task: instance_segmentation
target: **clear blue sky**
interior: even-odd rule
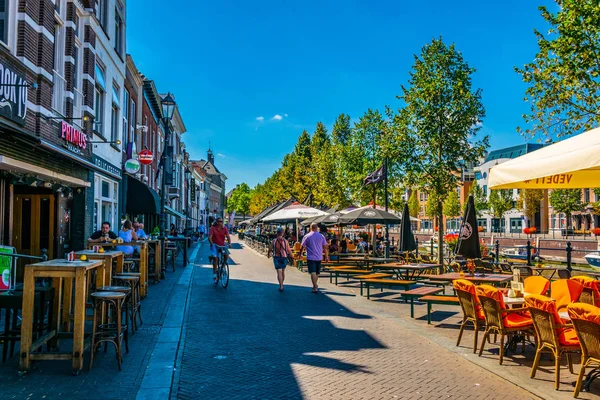
[[[321,121],[330,128],[338,113],[345,112],[355,120],[369,108],[399,107],[400,84],[406,84],[415,54],[434,37],[442,36],[447,43],[454,42],[469,63],[477,69],[474,79],[476,87],[482,87],[487,116],[483,122],[483,133],[491,135],[491,149],[523,143],[524,139],[515,132],[528,105],[523,101],[525,86],[512,68],[531,61],[538,50],[532,28],[547,29],[536,7],[550,0],[509,0],[502,2],[432,0],[428,1],[282,0],[238,1],[129,0],[127,19],[128,50],[142,73],[154,80],[160,92],[172,91],[175,95],[188,131],[183,138],[193,158],[205,158],[209,142],[216,156],[217,167],[228,176],[228,189],[244,181],[253,186],[270,176],[293,146],[304,128],[313,133],[316,122]]]

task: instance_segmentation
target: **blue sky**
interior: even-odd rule
[[[303,128],[311,132],[320,120],[330,128],[339,113],[344,112],[356,119],[369,108],[383,109],[386,104],[398,108],[400,84],[406,84],[414,59],[424,44],[441,35],[447,43],[454,42],[465,58],[477,71],[474,77],[475,87],[482,87],[487,116],[483,121],[483,134],[491,135],[491,149],[525,143],[514,129],[522,123],[521,115],[527,111],[527,104],[523,101],[525,86],[512,68],[532,61],[537,49],[533,28],[547,30],[536,6],[548,4],[549,0],[507,0],[502,2],[433,0],[425,1],[386,1],[322,0],[199,1],[169,0],[168,7],[160,0],[129,0],[127,20],[128,49],[141,73],[154,80],[160,92],[174,92],[188,131],[183,138],[193,158],[205,158],[209,142],[216,156],[217,167],[228,176],[228,189],[244,181],[251,186],[263,181],[279,166],[283,156],[291,150]]]

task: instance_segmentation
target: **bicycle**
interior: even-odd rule
[[[219,246],[215,245],[217,252],[217,276],[215,280],[215,285],[218,285],[220,281],[222,287],[225,288],[228,286],[229,278],[229,267],[227,262],[225,259],[223,250],[227,248],[226,246]]]

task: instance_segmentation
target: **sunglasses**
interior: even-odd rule
[[[217,220],[217,223],[221,223],[224,221],[222,220]]]

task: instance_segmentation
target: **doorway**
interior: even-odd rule
[[[55,209],[54,205],[55,199],[54,194],[15,194],[14,211],[13,246],[16,247],[18,253],[37,256],[41,256],[41,249],[47,249],[47,254],[50,260],[54,258],[54,247]]]

